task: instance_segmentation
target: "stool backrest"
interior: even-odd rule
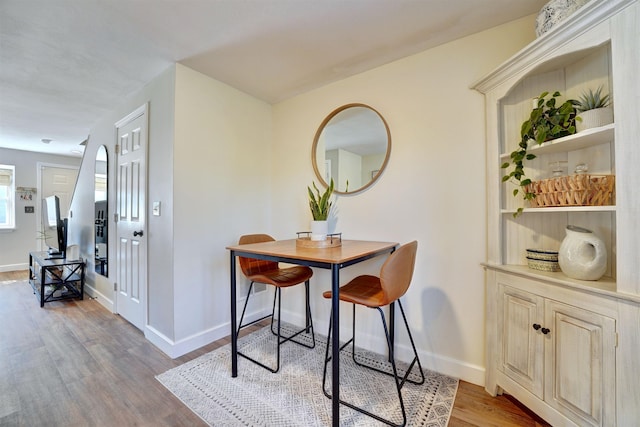
[[[261,260],[243,257],[238,257],[241,269],[244,275],[248,277],[262,272],[275,270],[279,267],[277,262]],[[241,245],[248,244],[275,241],[274,238],[266,234],[251,234],[241,236],[238,243]]]
[[[414,270],[418,243],[414,241],[403,245],[392,253],[387,259],[381,268],[380,277],[380,281],[388,304],[392,303],[404,295],[408,289],[411,282]]]

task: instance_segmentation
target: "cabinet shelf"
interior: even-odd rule
[[[590,293],[615,297],[617,299],[627,300],[636,303],[640,303],[640,296],[621,293],[616,291],[616,280],[606,276],[596,281],[586,281],[569,278],[561,272],[548,272],[533,270],[524,265],[516,265],[504,264],[500,265],[484,263],[483,266],[490,269],[509,273],[533,279],[583,291],[586,291]]]
[[[553,207],[531,208],[525,208],[522,212],[523,214],[530,213],[539,213],[562,212],[616,212],[616,205],[607,205],[605,206],[569,206]],[[503,214],[513,214],[518,210],[514,209],[502,209],[501,212]]]
[[[579,133],[560,138],[546,142],[541,145],[536,145],[528,149],[528,153],[536,155],[562,153],[587,148],[614,141],[614,137],[615,123],[604,126],[585,130]],[[503,153],[500,157],[501,161],[509,160],[511,153]]]

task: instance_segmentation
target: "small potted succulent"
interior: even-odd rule
[[[529,118],[521,124],[521,139],[516,150],[510,154],[510,161],[504,163],[500,166],[504,169],[512,167],[511,171],[502,178],[502,182],[511,181],[518,187],[513,190],[513,196],[523,195],[524,200],[532,200],[536,196],[527,190],[527,185],[531,184],[531,180],[525,176],[524,165],[525,161],[536,159],[535,155],[527,152],[532,144],[541,145],[547,141],[566,136],[576,133],[576,117],[575,100],[567,100],[558,106],[558,98],[562,95],[557,90],[547,99],[549,92],[544,92],[536,98],[536,103],[530,114]],[[522,212],[523,208],[519,208],[513,216],[517,216]]]
[[[576,103],[577,116],[576,121],[576,127],[578,132],[588,129],[596,127],[604,126],[613,122],[613,109],[611,105],[611,99],[609,94],[602,95],[603,86],[600,86],[595,92],[590,89],[582,94],[580,98]]]
[[[309,187],[308,187],[309,204],[313,219],[311,223],[311,239],[316,241],[325,240],[328,233],[328,217],[333,203],[330,200],[334,190],[334,182],[332,178],[330,183],[326,190],[321,194],[314,181],[312,184],[313,190]]]

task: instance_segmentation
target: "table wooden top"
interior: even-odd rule
[[[326,248],[313,248],[297,247],[295,238],[289,240],[283,240],[240,245],[228,246],[226,249],[240,252],[258,254],[325,263],[336,264],[347,262],[361,257],[385,251],[391,251],[391,249],[397,247],[400,243],[392,242],[364,241],[358,240],[342,240],[342,245],[338,247]]]

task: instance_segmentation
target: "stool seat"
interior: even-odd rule
[[[339,300],[350,303],[357,304],[373,308],[387,305],[384,291],[381,285],[380,278],[375,276],[367,275],[363,275],[357,277],[344,286],[340,287]],[[323,293],[323,298],[332,299],[332,291],[327,291]]]
[[[250,283],[237,330],[238,334],[242,328],[256,323],[271,316],[271,333],[277,337],[276,367],[270,367],[238,350],[238,355],[274,373],[279,371],[280,365],[280,345],[289,341],[310,348],[315,348],[315,340],[309,300],[309,281],[313,274],[311,268],[304,266],[296,266],[284,268],[280,268],[278,262],[257,259],[245,257],[239,257],[239,263],[243,273]],[[291,287],[302,283],[305,285],[305,327],[289,336],[282,337],[281,332],[281,289]],[[255,320],[247,324],[243,324],[246,309],[251,296],[254,283],[259,283],[275,286],[273,305],[271,314]],[[241,236],[239,240],[240,245],[264,242],[274,241],[274,238],[266,234],[250,234]],[[311,344],[294,340],[294,338],[303,333],[310,333],[312,340]],[[276,309],[276,300],[278,304],[278,312],[277,327],[274,331],[274,321]]]
[[[254,282],[262,283],[284,288],[297,285],[310,279],[313,274],[312,270],[309,267],[297,266],[295,267],[285,268],[283,269],[279,268],[272,270],[247,275],[248,279]]]

